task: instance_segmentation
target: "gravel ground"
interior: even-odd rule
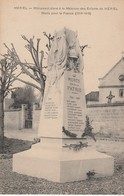
[[[34,177],[30,177],[25,175],[18,174],[14,172],[12,172],[12,158],[8,157],[2,157],[1,155],[0,164],[0,194],[120,194],[118,195],[124,194],[124,154],[123,150],[124,142],[116,142],[98,141],[96,145],[97,150],[101,151],[114,156],[115,160],[115,171],[113,176],[111,177],[107,177],[96,179],[92,179],[83,181],[67,183],[58,183],[50,182],[44,179],[39,179]],[[6,153],[7,151],[10,155],[11,154],[30,148],[31,144],[31,142],[27,141],[11,139],[6,139]]]

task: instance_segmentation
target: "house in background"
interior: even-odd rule
[[[124,57],[122,57],[119,62],[116,63],[114,67],[112,67],[109,71],[104,77],[99,79],[99,103],[119,103],[124,102]]]
[[[86,103],[87,105],[94,104],[98,104],[99,102],[99,91],[92,91],[85,96],[86,98]]]

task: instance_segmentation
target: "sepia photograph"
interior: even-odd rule
[[[61,195],[124,195],[124,0],[76,0],[51,0],[1,0],[0,3],[0,194],[39,194],[44,195],[48,194]]]

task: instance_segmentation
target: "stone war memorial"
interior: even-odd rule
[[[41,139],[40,143],[33,145],[31,149],[13,155],[13,171],[19,173],[40,178],[44,178],[50,181],[63,183],[84,180],[88,178],[88,174],[95,174],[94,177],[101,177],[113,175],[114,169],[114,162],[113,157],[107,155],[96,151],[94,147],[88,145],[86,138],[82,138],[86,123],[86,108],[83,75],[83,60],[77,36],[77,33],[66,28],[55,33],[54,38],[48,58],[48,70],[45,91],[38,132]]]

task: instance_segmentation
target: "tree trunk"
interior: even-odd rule
[[[2,92],[0,90],[0,153],[4,153],[4,97]]]
[[[41,89],[41,106],[43,101],[44,96],[45,86],[45,81],[43,77],[41,78],[42,82],[40,83]]]

